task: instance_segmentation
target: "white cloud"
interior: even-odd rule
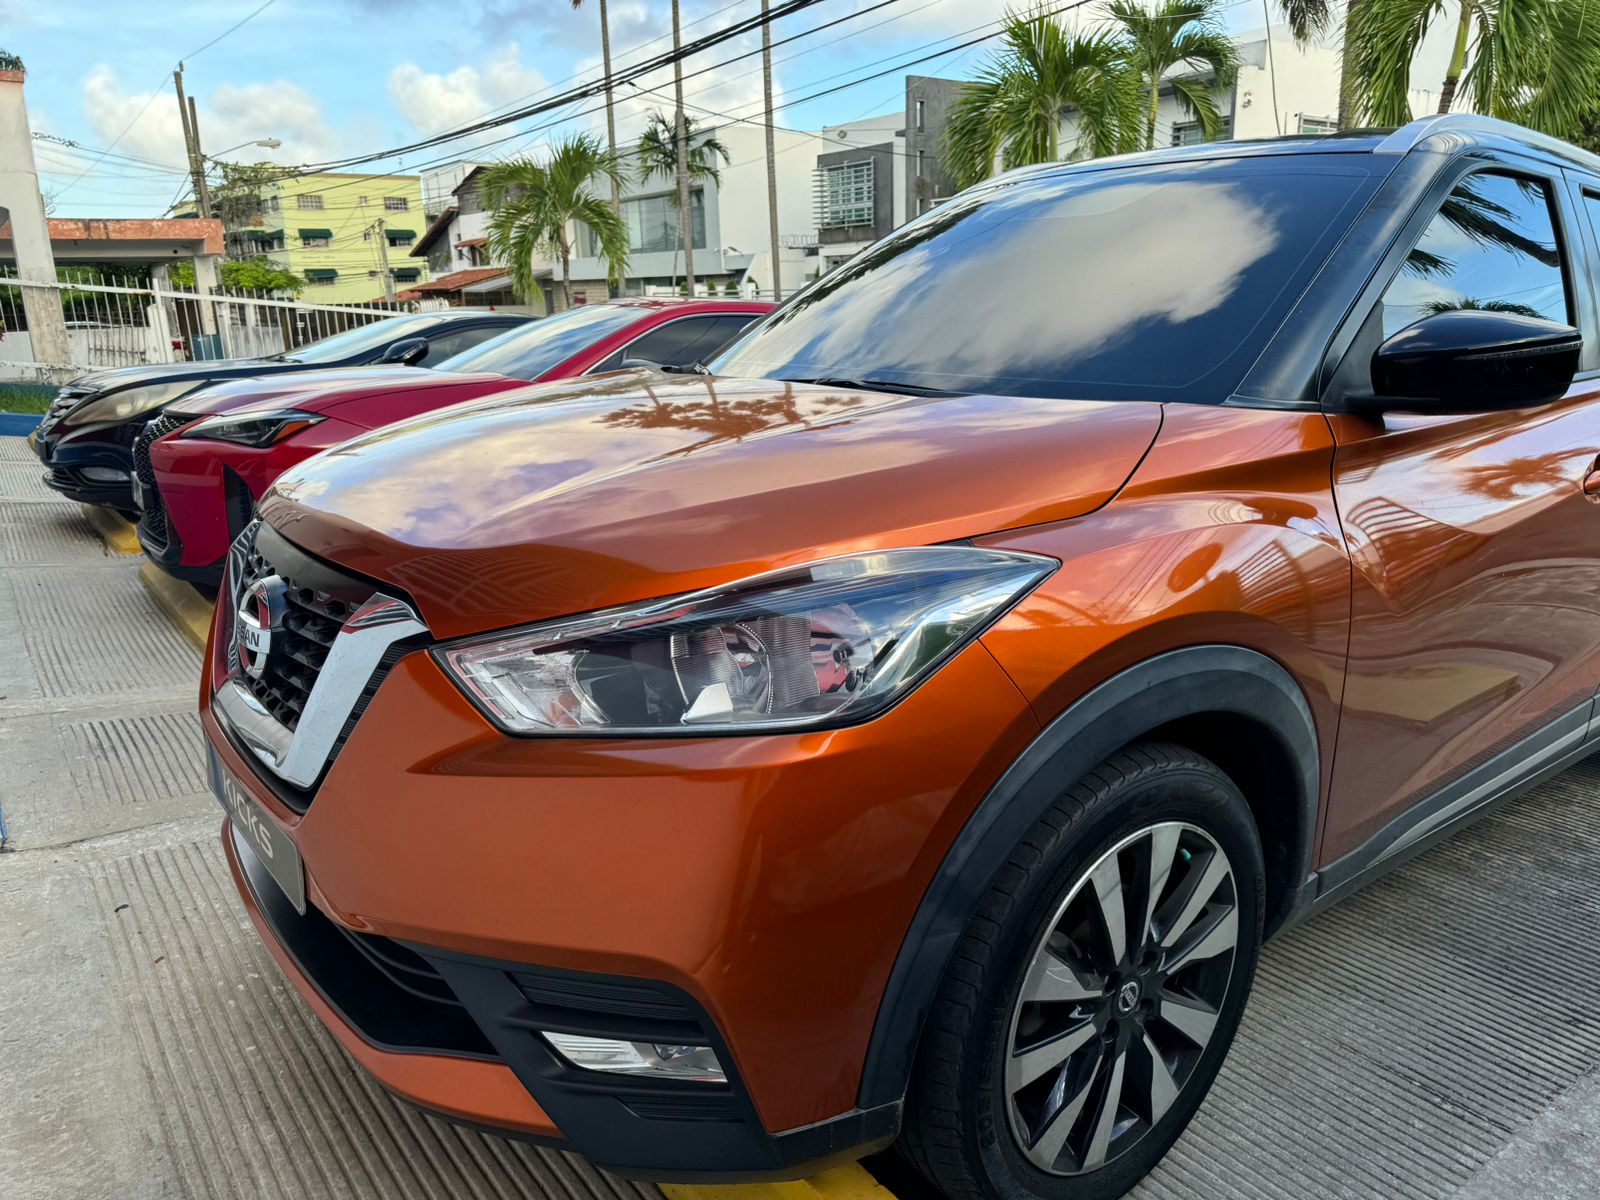
[[[269,160],[287,164],[321,161],[334,157],[340,152],[339,140],[326,123],[318,100],[299,86],[283,81],[223,85],[196,99],[203,149],[209,154],[227,153],[228,158],[244,161]],[[100,145],[110,145],[116,138],[118,151],[180,166],[185,161],[182,131],[175,93],[168,87],[153,96],[125,91],[115,69],[104,63],[94,65],[82,83],[84,111]],[[277,137],[284,144],[276,151],[250,146],[234,149],[240,143]]]
[[[400,63],[390,71],[387,84],[390,100],[403,118],[420,134],[426,136],[480,120],[494,110],[535,95],[549,87],[546,78],[538,71],[521,63],[517,43],[509,42],[481,66],[463,65],[445,74],[429,72],[414,62]]]

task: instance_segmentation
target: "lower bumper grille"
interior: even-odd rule
[[[140,523],[140,536],[157,549],[164,548],[170,537],[169,525],[163,500],[158,487],[150,457],[150,447],[155,440],[186,425],[196,418],[185,415],[165,414],[148,423],[135,441],[132,452],[134,472],[140,484],[142,512]]]

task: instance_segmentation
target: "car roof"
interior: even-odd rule
[[[473,320],[499,320],[508,323],[516,323],[533,319],[530,314],[502,312],[490,309],[453,308],[409,313],[400,313],[395,315],[423,318],[435,318],[440,323]]]
[[[1600,157],[1559,139],[1505,121],[1473,114],[1462,113],[1425,116],[1397,129],[1367,129],[1346,131],[1330,135],[1289,135],[1281,137],[1216,142],[1097,158],[1074,163],[1048,163],[1018,168],[995,178],[1009,181],[1140,165],[1308,155],[1359,154],[1399,157],[1416,151],[1490,149],[1531,152],[1600,175]]]
[[[744,312],[766,311],[774,307],[772,302],[738,298],[634,297],[617,297],[594,303],[653,310],[692,311],[713,312],[717,311]]]

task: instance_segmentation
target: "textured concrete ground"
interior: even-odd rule
[[[0,438],[0,803],[12,850],[0,857],[0,1197],[15,1200],[73,1197],[461,1197],[656,1200],[656,1189],[611,1180],[575,1158],[467,1132],[412,1112],[377,1090],[323,1031],[279,976],[239,910],[215,843],[219,814],[203,788],[193,707],[198,656],[137,585],[137,559],[108,554],[77,508],[51,499],[17,439]],[[1480,1199],[1600,1195],[1600,759],[1583,764],[1268,949],[1235,1052],[1195,1125],[1137,1194],[1147,1200],[1310,1197]]]

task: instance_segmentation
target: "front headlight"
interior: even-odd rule
[[[225,441],[253,447],[261,447],[273,444],[324,420],[325,416],[290,409],[268,412],[255,412],[247,414],[222,414],[202,420],[183,429],[178,436],[185,438],[196,438]]]
[[[94,399],[71,412],[73,423],[83,423],[109,421],[123,421],[137,415],[155,410],[203,386],[208,381],[191,379],[130,388]]]
[[[866,720],[891,705],[982,631],[1059,565],[1055,560],[1022,553],[950,546],[900,549],[830,559],[691,594],[542,623],[523,630],[465,640],[433,651],[447,672],[498,726],[511,733],[553,735],[676,735],[834,726]]]

